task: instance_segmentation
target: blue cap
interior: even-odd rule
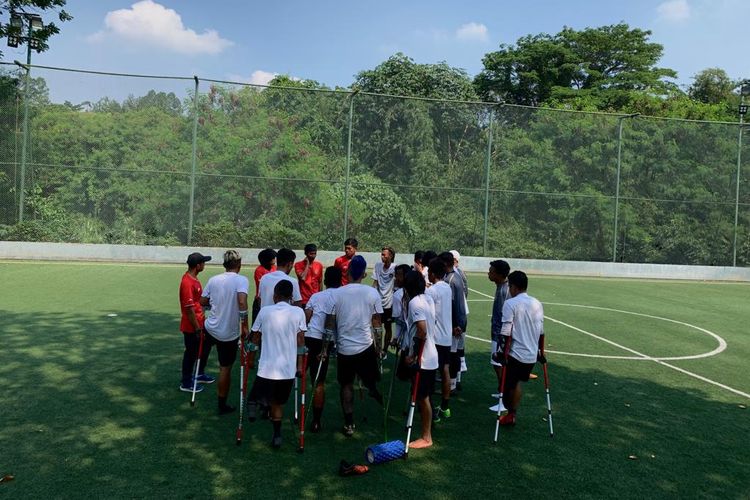
[[[360,255],[355,255],[351,260],[348,267],[348,271],[352,279],[356,281],[363,277],[366,271],[367,264],[364,258]]]

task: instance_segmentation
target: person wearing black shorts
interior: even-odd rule
[[[367,264],[363,256],[355,255],[348,264],[349,283],[335,292],[332,307],[326,319],[326,330],[337,332],[338,369],[337,378],[340,384],[340,395],[345,424],[342,430],[345,436],[350,437],[354,435],[354,378],[358,375],[372,397],[382,405],[383,398],[376,386],[379,376],[377,359],[380,355],[380,346],[373,340],[383,333],[380,316],[383,311],[381,297],[374,288],[360,283],[366,273]]]
[[[257,374],[254,384],[254,390],[260,401],[270,405],[270,417],[273,427],[273,435],[271,443],[274,448],[279,448],[282,442],[281,433],[281,424],[283,416],[283,408],[289,397],[295,377],[301,374],[304,351],[304,333],[307,329],[304,312],[301,308],[291,305],[293,294],[293,283],[287,280],[281,280],[275,285],[273,298],[274,304],[262,307],[252,327],[250,365],[254,363],[255,352],[262,339],[263,347],[260,355]]]
[[[503,386],[503,405],[508,409],[508,413],[500,418],[500,425],[514,425],[516,421],[516,415],[522,395],[521,382],[527,381],[543,347],[544,341],[543,319],[544,315],[542,304],[537,300],[526,293],[528,282],[526,274],[521,271],[514,271],[508,275],[508,287],[510,298],[503,303],[502,314],[501,344],[503,364],[505,365],[505,382]]]
[[[330,332],[326,332],[325,325],[326,316],[333,309],[334,294],[341,285],[341,270],[332,266],[325,269],[324,278],[325,290],[312,295],[305,306],[305,314],[308,326],[305,336],[305,345],[308,350],[308,363],[310,378],[313,382],[313,420],[311,430],[314,434],[321,430],[321,420],[325,399],[325,383],[329,361],[328,357],[333,346],[333,338]],[[326,352],[322,352],[325,344]]]

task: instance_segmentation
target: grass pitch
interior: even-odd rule
[[[746,369],[750,353],[748,284],[530,277],[529,293],[544,301],[555,437],[548,436],[542,379],[527,383],[516,427],[501,430],[500,442],[493,446],[494,416],[488,409],[496,383],[487,362],[489,316],[494,286],[481,274],[471,278],[468,362],[463,391],[452,402],[453,418],[435,427],[433,449],[410,452],[409,459],[376,466],[365,477],[339,478],[336,473],[339,459],[362,462],[366,446],[384,441],[383,411],[369,398],[355,400],[356,435],[349,440],[339,433],[342,422],[334,370],[328,375],[328,395],[321,434],[307,434],[305,454],[298,454],[291,422],[283,424],[284,444],[280,451],[270,450],[270,425],[266,420],[246,425],[243,446],[234,446],[237,415],[216,415],[215,386],[208,386],[191,409],[188,394],[177,390],[182,349],[177,292],[182,266],[77,264],[0,263],[3,279],[0,363],[0,477],[11,473],[16,479],[0,484],[0,498],[154,497],[171,498],[243,497],[264,498],[514,497],[599,498],[706,497],[747,498],[750,494],[750,375]],[[388,439],[404,439],[402,411],[407,400],[407,385],[397,382],[388,425]],[[231,401],[236,404],[239,370],[235,365]],[[388,391],[390,359],[380,388]],[[212,267],[199,277],[204,282],[219,269]],[[216,373],[214,352],[207,372]]]

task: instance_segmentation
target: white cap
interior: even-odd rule
[[[456,261],[460,260],[460,255],[458,251],[456,250],[451,250],[450,252],[453,256]]]

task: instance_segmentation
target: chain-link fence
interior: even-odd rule
[[[0,239],[10,240],[170,245],[299,247],[313,241],[323,249],[339,249],[346,236],[358,237],[362,250],[375,250],[388,243],[402,253],[420,249],[458,249],[466,254],[523,258],[742,266],[750,263],[750,185],[747,178],[750,154],[738,123],[711,123],[530,108],[517,106],[431,100],[318,89],[267,87],[192,78],[135,77],[32,67],[27,85],[25,72],[3,76],[0,100]],[[123,96],[123,89],[132,89],[130,97],[102,97],[82,103],[50,103],[47,82],[84,89],[96,96]]]

